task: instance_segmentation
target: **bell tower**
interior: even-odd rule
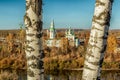
[[[51,23],[50,28],[49,32],[50,30],[50,39],[54,39],[55,37],[55,30],[54,23],[54,19]]]

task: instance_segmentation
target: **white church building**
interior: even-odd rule
[[[65,35],[65,36],[69,41],[69,45],[73,46],[77,46],[76,47],[80,45],[80,43],[79,39],[75,37],[74,30],[70,29],[72,28],[70,26],[68,30],[66,30]]]
[[[50,35],[50,39],[54,39],[56,34],[56,31],[54,25],[54,21],[52,21],[50,27],[49,31]]]
[[[45,45],[49,47],[54,47],[52,46],[56,47],[60,47],[61,46],[60,42],[61,44],[61,39],[57,39],[55,38],[56,34],[56,29],[55,28],[54,21],[52,21],[50,27],[48,31],[47,29],[47,35],[49,35],[49,39],[47,40],[45,40]],[[76,38],[74,32],[71,28],[70,26],[69,29],[65,31],[65,38],[67,38],[69,42],[70,47],[71,46],[75,46],[78,47],[80,44],[80,42],[78,38]]]

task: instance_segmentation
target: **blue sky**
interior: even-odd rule
[[[43,28],[47,28],[50,27],[50,22],[54,19],[56,29],[57,28],[67,28],[69,27],[81,29],[88,28],[88,30],[91,26],[92,18],[94,12],[94,8],[95,0],[43,0],[44,5],[43,6]],[[17,29],[21,28],[19,26],[20,23],[23,23],[23,17],[25,13],[25,0],[0,0],[0,29]],[[111,22],[111,29],[120,29],[120,9],[119,11],[120,5],[120,0],[114,0],[112,15]]]

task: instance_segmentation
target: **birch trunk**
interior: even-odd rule
[[[111,12],[113,0],[96,0],[96,2],[94,14],[92,22],[92,26],[90,35],[90,39],[89,40],[87,49],[85,59],[83,71],[82,80],[100,80],[101,69],[104,56],[104,52],[106,48],[107,44],[108,30],[109,30],[110,22]]]
[[[44,74],[43,76],[44,71],[43,66],[43,58],[44,56],[42,46],[42,23],[41,18],[42,20],[42,13],[41,15],[42,9],[42,0],[26,0],[26,13],[24,17],[24,21],[26,28],[26,49],[25,49],[27,61],[27,80],[44,80]]]

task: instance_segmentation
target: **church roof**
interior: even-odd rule
[[[53,31],[55,30],[55,28],[51,28],[48,30]]]
[[[70,26],[69,29],[66,30],[66,35],[74,35],[74,32],[71,28]]]

